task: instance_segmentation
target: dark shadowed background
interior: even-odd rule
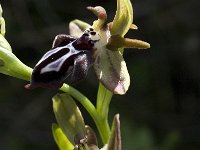
[[[199,67],[200,63],[200,21],[199,16],[200,1],[196,0],[132,0],[134,11],[134,22],[140,29],[136,31],[130,31],[126,36],[143,40],[151,43],[151,48],[147,50],[141,50],[133,49],[125,50],[124,57],[127,63],[131,79],[131,85],[129,90],[126,95],[122,96],[115,95],[111,103],[110,114],[110,121],[111,123],[114,113],[121,113],[121,121],[123,149],[128,150],[200,150],[200,71]],[[70,1],[66,0],[1,0],[2,7],[4,12],[3,15],[6,21],[6,37],[12,47],[13,51],[20,60],[32,68],[43,54],[51,48],[52,41],[57,34],[64,33],[68,33],[68,23],[72,20],[78,18],[91,24],[96,17],[85,9],[89,5],[93,6],[100,5],[106,8],[110,22],[114,16],[116,8],[116,0],[74,0]],[[37,89],[30,91],[25,90],[24,86],[27,82],[13,78],[0,74],[0,141],[1,149],[6,150],[35,150],[58,149],[52,137],[51,126],[55,119],[52,109],[52,104],[51,97],[55,95],[56,91],[51,91],[43,89]],[[87,79],[75,87],[95,102],[98,83],[92,68]],[[94,127],[94,124],[83,108],[81,108],[86,122]]]

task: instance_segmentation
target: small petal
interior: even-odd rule
[[[145,49],[150,48],[150,44],[146,42],[140,40],[134,39],[124,38],[119,35],[114,35],[110,37],[107,45],[106,46],[108,49],[116,51],[114,50],[118,50],[118,48],[132,48]]]
[[[64,134],[61,129],[58,125],[54,123],[53,125],[52,123],[52,130],[54,139],[58,146],[60,150],[73,150],[74,147],[67,138]]]
[[[58,123],[63,132],[69,140],[73,145],[79,144],[82,139],[85,139],[85,125],[80,111],[73,99],[69,95],[65,94],[57,94],[57,95],[53,97],[53,109]]]

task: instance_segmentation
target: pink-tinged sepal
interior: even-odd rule
[[[105,87],[115,94],[121,94],[119,95],[125,94],[129,87],[130,83],[130,77],[127,69],[126,64],[124,60],[120,51],[111,51],[107,49],[104,49],[104,52],[100,53],[100,54],[96,59],[95,63],[94,64],[94,68],[98,78]]]
[[[107,48],[107,44],[111,35],[110,36],[110,32],[107,27],[106,29],[104,29],[100,30],[99,35],[101,36],[101,40],[98,42],[97,42],[95,46],[96,50],[94,54],[95,60],[94,65],[94,69],[98,78],[103,85],[108,89],[115,94],[119,94],[121,95],[126,93],[129,87],[130,83],[130,77],[127,69],[126,64],[123,58],[122,53],[118,50],[113,51]]]

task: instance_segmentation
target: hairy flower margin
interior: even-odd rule
[[[58,94],[53,97],[53,108],[58,124],[52,124],[52,129],[54,138],[60,150],[99,150],[95,133],[89,126],[85,125],[82,115],[74,100],[75,99],[81,103],[92,117],[100,134],[104,146],[101,150],[121,150],[121,143],[120,126],[119,115],[117,114],[114,118],[111,131],[108,122],[108,115],[109,105],[113,94],[119,94],[121,95],[126,93],[130,84],[130,79],[126,65],[126,64],[123,58],[123,48],[138,48],[142,49],[151,47],[148,43],[139,40],[124,38],[129,29],[137,29],[136,25],[132,24],[133,20],[133,9],[130,0],[117,0],[117,11],[114,20],[110,23],[106,23],[107,15],[105,10],[102,6],[92,7],[88,7],[88,10],[92,11],[98,18],[98,20],[94,21],[92,26],[103,39],[99,44],[100,53],[97,54],[98,58],[94,65],[94,69],[100,82],[97,98],[96,107],[91,103],[89,99],[72,87],[66,84],[65,84],[59,89],[65,93],[63,94]],[[11,46],[10,46],[5,37],[5,21],[2,15],[2,9],[0,4],[0,73],[15,77],[29,81],[31,75],[32,69],[21,62],[12,52]],[[69,23],[70,35],[79,37],[86,28],[91,25],[79,20],[75,20]]]

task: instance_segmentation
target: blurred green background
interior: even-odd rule
[[[199,16],[200,1],[196,0],[167,0],[163,1],[159,0],[132,0],[134,11],[134,22],[140,29],[136,31],[129,31],[127,37],[140,39],[151,43],[151,48],[147,50],[127,49],[124,54],[131,78],[131,86],[126,95],[122,96],[115,95],[111,103],[110,112],[110,123],[114,114],[120,113],[122,134],[123,150],[200,150],[200,71],[199,67],[200,63],[200,21]],[[68,23],[72,20],[78,18],[91,24],[96,17],[85,9],[89,5],[93,6],[100,5],[106,9],[111,22],[116,10],[116,0],[75,0],[71,1],[67,0],[1,0],[1,4],[4,11],[3,15],[6,21],[6,26],[7,30],[6,37],[12,47],[13,51],[20,60],[32,68],[43,54],[51,48],[52,41],[57,34],[64,33],[68,34]],[[0,74],[0,141],[1,149],[8,150],[31,150],[58,149],[51,134],[51,124],[56,121],[52,109],[52,103],[51,98],[58,91],[51,91],[43,89],[37,89],[30,91],[25,90],[24,86],[27,82]],[[95,76],[93,69],[91,69],[87,79],[79,84],[74,86],[92,100],[95,103],[98,82]],[[86,123],[94,127],[94,123],[82,107],[82,109]]]

